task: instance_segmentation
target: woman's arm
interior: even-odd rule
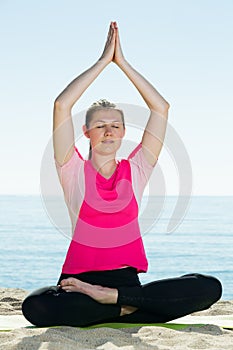
[[[143,135],[142,142],[143,150],[146,157],[148,161],[151,165],[155,164],[160,153],[163,143],[165,135],[168,114],[169,104],[150,83],[129,64],[124,57],[121,48],[118,29],[116,24],[114,21],[114,27],[116,34],[116,38],[115,51],[114,55],[113,60],[119,67],[127,76],[138,90],[144,100],[151,111],[150,116]]]
[[[73,124],[71,116],[71,111],[73,106],[89,86],[112,60],[115,46],[115,34],[113,23],[111,22],[107,39],[103,53],[99,60],[91,67],[80,75],[70,83],[56,99],[54,104],[53,121],[53,135],[54,155],[59,164],[62,165],[70,159],[74,151],[74,133]]]

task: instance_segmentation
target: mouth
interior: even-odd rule
[[[102,143],[107,144],[111,144],[115,142],[112,140],[103,140]]]

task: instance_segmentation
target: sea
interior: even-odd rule
[[[143,228],[142,235],[149,264],[148,273],[140,273],[140,281],[144,283],[165,278],[175,277],[189,273],[201,273],[215,276],[223,283],[223,300],[233,300],[233,196],[192,196],[189,201],[186,210],[179,214],[175,223],[171,219],[179,198],[175,196],[167,196],[164,200],[163,206],[158,210],[158,198],[143,198],[144,209],[141,209],[140,224]],[[39,195],[1,195],[0,200],[0,287],[15,288],[21,288],[30,291],[42,287],[56,284],[61,272],[61,268],[70,242],[70,237],[57,227],[47,210],[43,198]]]

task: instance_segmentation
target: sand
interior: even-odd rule
[[[233,350],[233,330],[229,330],[213,324],[208,324],[204,326],[190,326],[182,330],[174,330],[162,327],[148,326],[127,328],[113,329],[107,327],[92,329],[83,329],[71,327],[47,328],[25,328],[23,323],[21,328],[17,328],[10,331],[0,331],[0,349],[35,350],[82,350],[86,349],[113,350],[119,349],[124,350],[144,349],[167,350],[173,349],[178,350],[206,349],[215,350]],[[8,317],[12,316],[12,319],[22,319],[21,307],[21,303],[27,292],[20,289],[10,289],[0,288],[0,318]],[[203,316],[210,319],[218,319],[220,316],[233,319],[233,301],[220,301],[208,310],[192,314],[193,319],[201,318]]]

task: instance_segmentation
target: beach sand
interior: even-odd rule
[[[173,349],[178,350],[206,349],[215,350],[233,350],[233,330],[224,329],[216,325],[208,324],[204,326],[190,326],[182,330],[174,330],[162,327],[149,326],[114,329],[108,327],[91,329],[83,329],[72,327],[46,328],[26,328],[22,327],[8,331],[0,331],[0,349],[35,350],[82,350],[86,349],[113,350],[119,349],[124,350],[144,349],[167,350]],[[21,302],[28,293],[20,289],[12,289],[0,288],[0,317],[12,315],[22,315],[21,310]],[[192,316],[211,316],[228,315],[233,317],[233,301],[220,301],[208,310],[192,314]]]

